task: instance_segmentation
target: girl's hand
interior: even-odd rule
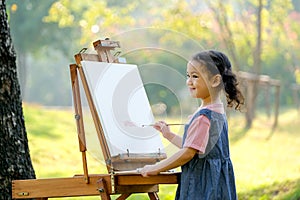
[[[148,177],[152,175],[156,175],[159,174],[159,170],[158,172],[155,168],[155,165],[145,165],[147,166],[142,167],[144,168],[138,169],[139,174],[140,172],[143,177]]]
[[[166,122],[162,121],[159,121],[155,123],[153,127],[157,130],[161,132],[163,135],[165,137],[170,134],[170,129]]]

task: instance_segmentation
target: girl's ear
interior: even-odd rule
[[[213,76],[211,80],[211,86],[213,87],[217,87],[221,84],[222,80],[222,78],[220,74],[216,74],[218,75]]]

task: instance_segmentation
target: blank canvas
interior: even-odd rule
[[[152,127],[142,127],[143,124],[150,124],[154,123],[154,118],[138,69],[137,65],[128,64],[110,63],[87,61],[81,61],[82,67],[86,77],[90,91],[102,125],[111,156],[127,153],[164,153],[163,145],[159,133]]]

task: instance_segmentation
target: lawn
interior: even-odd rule
[[[295,110],[290,109],[281,111],[277,128],[272,132],[270,128],[273,120],[262,113],[258,113],[251,129],[247,131],[243,129],[244,125],[244,118],[242,114],[234,115],[230,115],[229,120],[231,155],[234,166],[236,178],[236,182],[239,199],[263,200],[274,199],[285,199],[300,200],[300,141],[300,114]],[[37,178],[60,177],[71,177],[75,174],[82,174],[81,155],[79,151],[77,135],[73,109],[50,109],[35,105],[30,105],[24,104],[24,110],[25,120],[29,142],[30,152]],[[89,173],[106,173],[106,168],[102,161],[98,159],[94,159],[95,153],[88,154],[88,159]],[[163,199],[173,199],[176,186],[161,186],[159,196]],[[144,195],[133,195],[129,200],[140,199],[149,199]],[[99,197],[80,197],[67,199],[99,199]]]

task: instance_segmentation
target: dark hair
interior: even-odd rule
[[[222,78],[226,95],[228,107],[235,107],[236,110],[240,110],[242,105],[244,104],[244,97],[238,87],[238,82],[236,76],[232,71],[231,63],[230,62],[228,58],[224,53],[218,51],[212,50],[208,50],[210,51],[203,51],[196,54],[192,57],[192,59],[207,67],[207,68],[211,73],[212,75],[219,74],[223,77]]]

